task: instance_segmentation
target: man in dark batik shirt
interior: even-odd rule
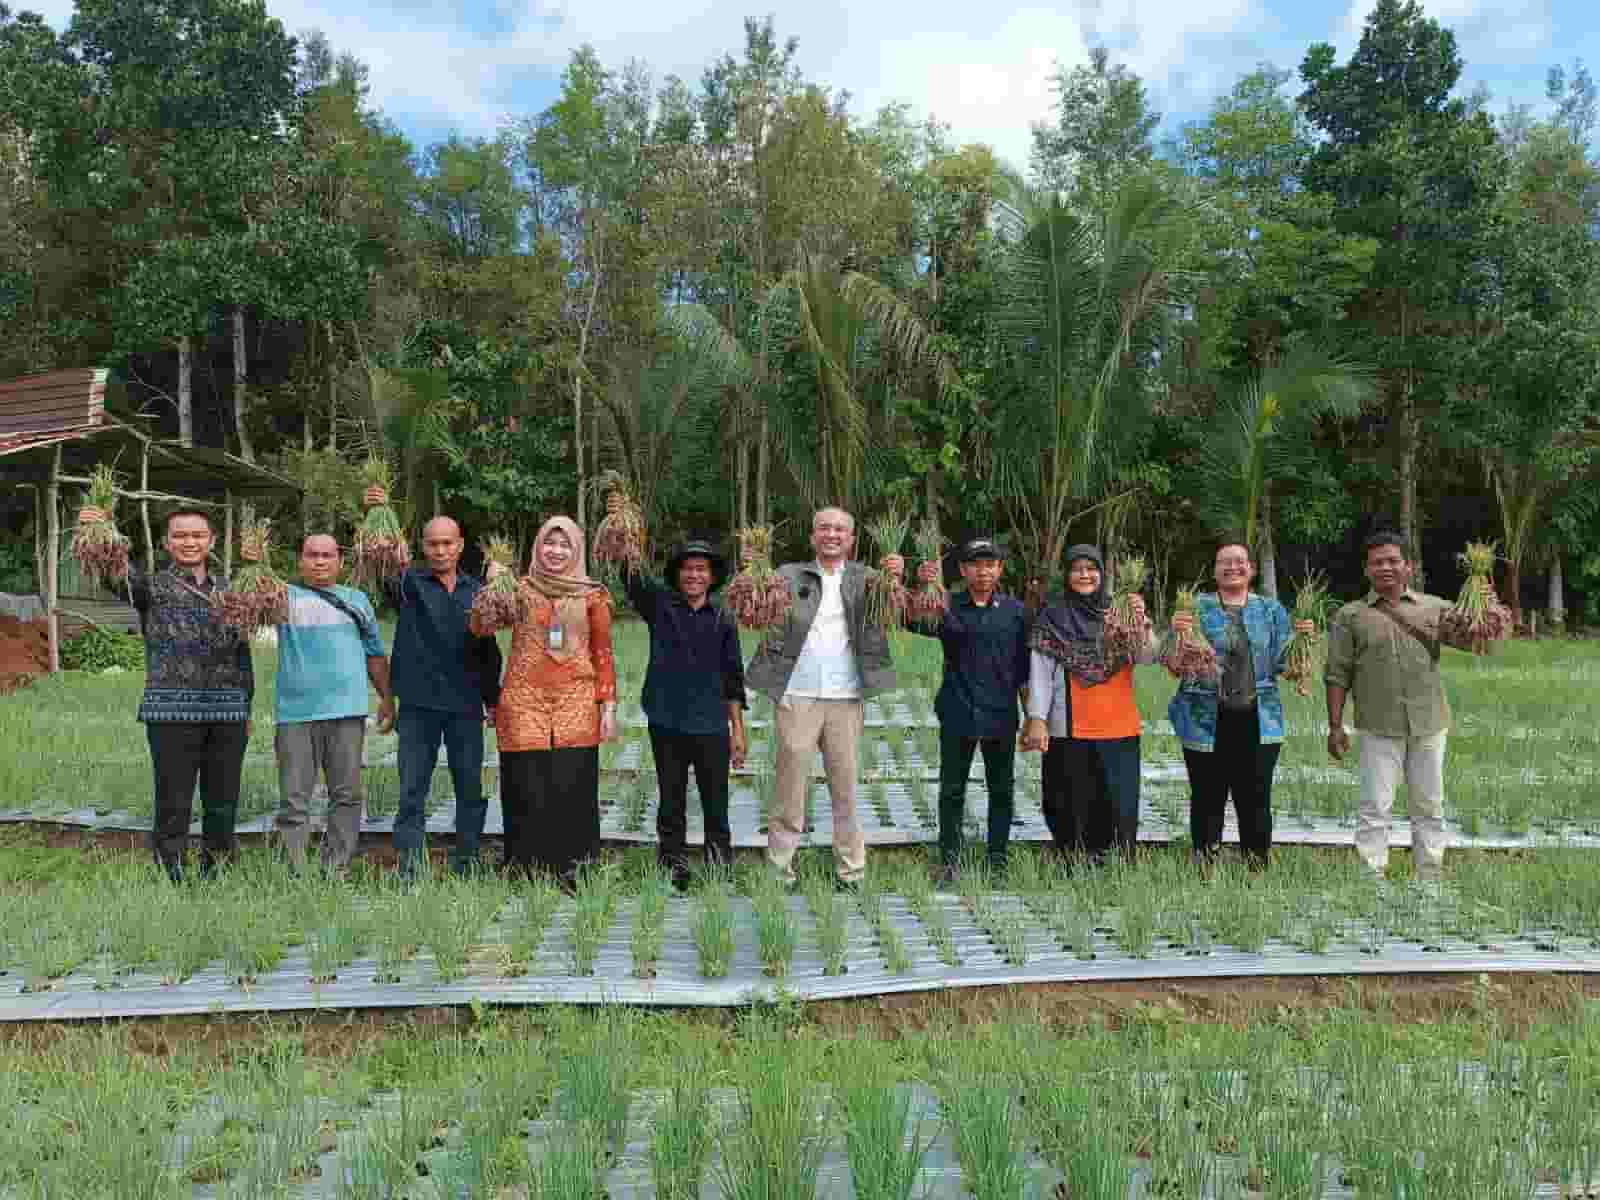
[[[127,583],[131,600],[140,616],[146,651],[146,685],[137,716],[145,725],[153,764],[154,810],[151,844],[155,860],[174,881],[182,880],[196,781],[200,787],[203,837],[200,870],[206,876],[236,849],[235,826],[244,754],[249,735],[254,679],[249,643],[238,631],[223,624],[212,602],[215,593],[227,590],[228,581],[207,569],[215,537],[208,515],[198,510],[179,510],[167,518],[165,544],[172,561],[167,569],[150,574],[132,568]],[[80,525],[101,520],[98,509],[80,510]]]

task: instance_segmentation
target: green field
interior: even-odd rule
[[[458,1023],[375,1026],[277,1019],[225,1027],[213,1020],[29,1035],[0,1046],[0,1196],[164,1199],[194,1196],[371,1198],[705,1196],[744,1200],[846,1196],[936,1196],[974,1200],[1180,1198],[1452,1197],[1527,1200],[1537,1183],[1569,1189],[1544,1195],[1580,1196],[1600,1169],[1600,1128],[1593,1118],[1600,1071],[1600,1006],[1573,995],[1531,1020],[1505,1016],[1487,982],[1435,1020],[1406,1025],[1378,993],[1352,984],[1319,1013],[1285,1012],[1237,1025],[1188,1020],[1176,1005],[1129,1004],[1110,1022],[1074,1019],[1010,999],[978,1021],[955,1009],[930,1009],[844,1031],[796,1009],[772,1008],[723,1020],[601,1011],[476,1012]]]
[[[1228,863],[1208,879],[1190,869],[1182,845],[1099,871],[1064,875],[1033,846],[1018,846],[1004,882],[969,871],[957,896],[933,904],[925,848],[874,851],[867,892],[849,898],[830,889],[826,847],[801,851],[802,894],[787,904],[752,856],[729,878],[699,878],[689,898],[670,897],[648,846],[612,850],[575,897],[489,877],[403,889],[365,863],[344,883],[291,873],[256,846],[217,881],[168,887],[141,852],[51,845],[38,827],[0,828],[0,992],[27,998],[71,985],[104,994],[207,977],[240,998],[293,959],[327,980],[358,971],[377,985],[586,974],[607,946],[644,978],[679,932],[702,979],[725,975],[733,942],[755,947],[774,998],[709,1013],[466,1005],[393,1014],[215,1015],[69,1026],[0,1023],[0,1198],[338,1197],[353,1200],[567,1197],[948,1197],[952,1200],[1147,1200],[1477,1197],[1579,1196],[1600,1177],[1600,1005],[1591,977],[1518,974],[1421,978],[1157,981],[1117,988],[996,989],[808,1004],[784,997],[785,972],[806,955],[828,974],[865,952],[888,975],[914,969],[884,909],[914,913],[921,954],[955,954],[948,913],[981,930],[986,955],[1020,966],[1039,946],[1022,933],[1025,915],[1060,949],[1148,960],[1284,946],[1302,954],[1382,954],[1385,940],[1425,950],[1537,941],[1540,954],[1600,947],[1600,877],[1592,850],[1452,851],[1442,890],[1409,884],[1402,854],[1387,886],[1364,876],[1349,849],[1283,848],[1265,878]],[[1593,773],[1600,756],[1587,697],[1600,657],[1587,643],[1513,644],[1491,660],[1447,659],[1456,725],[1448,766],[1454,815],[1517,828],[1600,825]],[[0,733],[15,750],[0,767],[9,802],[148,811],[148,764],[134,713],[141,681],[130,675],[49,679],[0,702]],[[1279,792],[1280,820],[1353,811],[1354,776],[1326,768],[1318,705],[1292,696],[1286,768]],[[276,804],[268,721],[272,654],[257,651],[264,686],[250,760],[255,812]],[[636,697],[642,671],[639,629],[619,634],[625,695]],[[1147,669],[1137,686],[1147,721],[1160,720],[1171,684]],[[911,684],[937,671],[931,643],[902,648]],[[1179,760],[1171,735],[1149,733],[1146,760]],[[918,716],[927,698],[908,688],[905,703]]]
[[[1446,760],[1447,812],[1468,833],[1600,834],[1600,730],[1593,717],[1596,688],[1600,683],[1600,644],[1580,641],[1516,642],[1481,660],[1447,650],[1444,662],[1455,721]],[[0,743],[11,749],[0,764],[0,807],[45,813],[87,808],[103,813],[124,811],[143,821],[150,816],[149,764],[141,726],[133,719],[143,681],[136,673],[95,676],[70,672],[0,700]],[[1329,762],[1324,745],[1325,718],[1320,696],[1299,697],[1290,690],[1286,700],[1290,735],[1281,759],[1274,804],[1282,829],[1321,819],[1353,825],[1358,798],[1355,771]],[[246,762],[240,819],[271,812],[277,805],[277,778],[271,751],[272,648],[257,647],[257,719]],[[1173,684],[1159,667],[1144,667],[1137,674],[1138,701],[1146,722],[1145,763],[1181,767],[1180,746],[1163,724]],[[938,680],[939,650],[930,640],[901,635],[897,649],[903,688],[899,701],[915,716],[931,717],[930,692]],[[618,626],[617,659],[628,738],[648,748],[636,706],[645,666],[643,627],[631,621]],[[900,742],[914,745],[927,763],[938,757],[932,729],[873,729],[863,761],[885,760],[880,776],[893,780]],[[369,738],[368,810],[378,817],[392,813],[398,790],[396,770],[382,761],[393,751],[394,738]],[[1024,799],[1036,796],[1038,759],[1024,757]],[[1180,785],[1151,791],[1156,804],[1180,805],[1184,793]],[[449,778],[441,766],[433,793],[436,800],[450,796]],[[616,762],[628,748],[614,744],[603,749],[603,766]],[[768,752],[764,732],[757,730],[752,758],[759,763]],[[760,718],[768,706],[758,701],[752,714]],[[1405,813],[1403,788],[1396,812]]]

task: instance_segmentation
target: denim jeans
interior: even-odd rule
[[[452,868],[460,874],[476,864],[486,811],[482,782],[484,725],[481,716],[404,705],[397,718],[400,797],[392,840],[403,872],[417,871],[425,856],[425,810],[439,749],[443,743],[456,794],[455,830],[456,842],[451,858]]]

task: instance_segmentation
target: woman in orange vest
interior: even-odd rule
[[[1108,655],[1105,643],[1105,619],[1111,605],[1103,558],[1096,547],[1079,543],[1068,549],[1067,588],[1058,602],[1041,610],[1029,635],[1030,671],[1023,750],[1043,752],[1042,809],[1058,851],[1085,854],[1099,861],[1114,846],[1131,856],[1138,835],[1141,721],[1134,698],[1132,665],[1154,661],[1155,635],[1138,596],[1132,598],[1134,611],[1146,633],[1133,659]]]

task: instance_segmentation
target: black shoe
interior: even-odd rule
[[[840,879],[836,877],[836,890],[839,892],[854,895],[859,894],[861,890],[861,881]]]

